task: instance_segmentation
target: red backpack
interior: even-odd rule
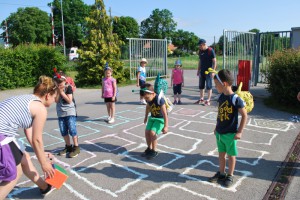
[[[75,83],[71,77],[66,77],[66,83],[70,85],[72,87],[72,91],[75,92],[76,88],[76,87]]]

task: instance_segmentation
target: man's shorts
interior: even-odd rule
[[[212,79],[211,74],[206,74],[208,75],[201,73],[200,72],[199,81],[199,89],[204,89],[205,87],[205,83],[206,85],[206,90],[211,90],[212,88]]]
[[[116,102],[117,100],[117,99],[116,97],[114,101],[113,101],[111,97],[109,98],[104,98],[104,102],[106,103],[110,102]]]
[[[174,95],[179,94],[183,93],[182,92],[182,83],[178,84],[173,84],[173,93]]]
[[[224,152],[231,156],[236,156],[238,155],[237,146],[237,140],[234,139],[236,133],[232,133],[220,134],[217,132],[216,133],[216,138],[218,150],[219,153]]]
[[[68,116],[64,117],[60,117],[58,118],[59,126],[61,134],[63,137],[68,135],[68,134],[73,137],[77,135],[76,122],[76,116]]]
[[[146,127],[146,130],[151,130],[157,134],[155,135],[159,135],[161,133],[164,126],[164,118],[159,118],[149,117],[148,120]]]

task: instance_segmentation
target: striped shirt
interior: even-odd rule
[[[38,97],[32,94],[27,94],[29,95],[25,95],[15,96],[10,98],[2,102],[0,102],[0,134],[2,134],[6,136],[14,137],[19,135],[18,133],[18,129],[20,128],[27,129],[31,127],[32,125],[32,121],[33,121],[29,108],[29,104],[33,101],[41,101]]]

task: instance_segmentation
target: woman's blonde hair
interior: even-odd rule
[[[36,96],[37,95],[41,97],[44,96],[48,93],[50,93],[52,95],[56,92],[56,88],[57,88],[55,83],[52,78],[48,77],[44,75],[43,75],[39,77],[39,81],[34,88],[33,92]]]

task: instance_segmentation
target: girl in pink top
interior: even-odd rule
[[[180,60],[176,60],[175,64],[175,68],[172,70],[171,81],[171,85],[173,88],[174,97],[174,101],[173,104],[182,104],[181,99],[182,88],[184,85],[184,72],[182,68],[181,70],[182,64]]]
[[[108,113],[108,117],[107,122],[110,124],[115,122],[114,116],[115,114],[115,102],[118,100],[116,99],[117,87],[116,81],[112,76],[112,70],[110,67],[106,67],[108,68],[105,68],[105,78],[102,79],[102,98],[104,98],[104,102],[106,103]]]

